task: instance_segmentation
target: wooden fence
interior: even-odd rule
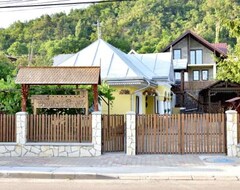
[[[16,142],[16,119],[15,115],[0,114],[0,142]]]
[[[240,143],[240,114],[238,114],[238,119],[237,117],[238,123],[237,128],[238,126],[237,131],[238,135],[237,133],[238,139],[238,143]]]
[[[137,115],[137,154],[152,154],[156,153],[161,154],[173,154],[206,153],[225,153],[225,114],[178,114],[174,115]]]
[[[103,150],[105,152],[117,152],[124,151],[124,130],[125,124],[124,119],[124,115],[102,115],[102,132]]]
[[[85,116],[87,115],[28,115],[28,122],[27,141],[30,142],[79,142],[92,142],[92,120],[91,115]]]

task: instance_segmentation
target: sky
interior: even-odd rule
[[[97,1],[95,0],[0,0],[0,28],[5,28],[9,26],[15,22],[19,20],[22,22],[24,22],[40,17],[41,15],[48,14],[50,15],[55,13],[62,12],[69,13],[71,9],[84,8],[92,4],[91,3],[91,1]],[[11,6],[40,4],[53,3],[55,4],[60,3],[73,3],[75,2],[89,2],[90,4],[74,5],[54,6],[50,7],[46,7],[16,8],[3,8],[1,7]]]

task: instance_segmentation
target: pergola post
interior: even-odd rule
[[[29,86],[25,84],[22,84],[21,86],[22,100],[22,105],[21,103],[22,108],[22,112],[26,112],[27,103],[27,99],[28,95]]]
[[[184,105],[184,87],[185,89],[184,84],[185,81],[184,76],[184,70],[182,70],[181,73],[181,88],[180,86],[181,90],[181,104],[180,102],[182,108]]]
[[[95,84],[93,85],[92,86],[93,90],[94,104],[94,109],[95,113],[97,111],[99,111],[98,108],[98,86],[99,85]]]

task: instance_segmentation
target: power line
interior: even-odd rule
[[[94,0],[96,1],[91,1],[75,2],[71,2],[67,3],[69,2],[61,3],[54,3],[38,4],[33,4],[17,5],[12,5],[4,6],[0,6],[0,9],[7,9],[20,8],[24,8],[41,7],[47,7],[54,6],[71,5],[75,5],[86,4],[90,4],[94,3],[92,4],[107,3],[117,2],[130,1],[136,1],[134,0],[98,0],[100,1]]]

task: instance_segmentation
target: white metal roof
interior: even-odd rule
[[[103,80],[112,79],[143,79],[152,80],[155,78],[159,78],[168,77],[171,64],[171,56],[169,52],[165,53],[151,54],[127,54],[118,49],[101,39],[99,39],[82,50],[65,60],[58,62],[58,66],[101,66],[101,77]],[[155,62],[152,61],[155,60]]]
[[[61,63],[68,59],[75,54],[62,54],[55,56],[53,59],[54,63],[53,61],[53,66],[57,66]]]
[[[127,54],[126,54],[114,47],[104,41],[100,39],[99,39],[84,49],[80,51],[68,59],[59,64],[58,66],[101,66],[101,75],[102,79],[113,78],[135,78],[139,77],[143,78],[147,78],[151,79],[154,74],[150,72],[142,72],[142,70],[137,67],[128,59]]]
[[[155,73],[155,79],[164,79],[164,78],[170,81],[174,81],[173,66],[171,62],[171,56],[172,56],[171,52],[163,52],[165,53],[160,53],[142,54],[132,53],[131,55],[136,57],[147,67],[153,72]]]

